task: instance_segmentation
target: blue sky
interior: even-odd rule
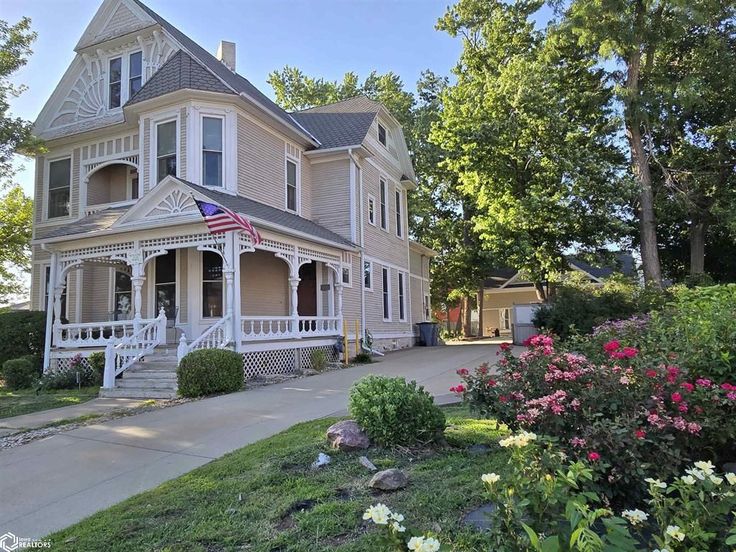
[[[401,76],[407,88],[412,90],[422,70],[428,68],[441,74],[448,74],[458,59],[461,49],[460,41],[434,29],[435,22],[445,11],[449,0],[436,0],[143,0],[153,9],[208,50],[214,52],[221,38],[237,42],[237,70],[266,94],[273,97],[266,79],[270,71],[287,65],[297,66],[309,75],[335,79],[351,69],[363,77],[373,70],[381,72],[393,71]],[[0,0],[3,20],[15,23],[21,16],[29,16],[38,35],[30,61],[17,75],[16,82],[26,84],[30,89],[11,103],[11,113],[33,121],[74,57],[73,48],[102,0]],[[33,161],[23,161],[24,170],[16,177],[28,193],[32,193]]]

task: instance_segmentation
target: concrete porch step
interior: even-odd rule
[[[177,392],[169,390],[163,389],[137,388],[125,388],[117,386],[112,389],[101,389],[99,396],[101,397],[114,398],[127,398],[150,399],[172,399],[177,397]]]
[[[129,378],[127,379],[123,378],[116,381],[116,387],[127,388],[144,388],[177,390],[177,382],[175,379],[153,378]]]
[[[153,379],[151,378],[159,379],[172,380],[176,381],[177,377],[175,370],[142,369],[133,371],[129,370],[125,371],[122,375],[122,379]]]

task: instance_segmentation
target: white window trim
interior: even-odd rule
[[[389,130],[387,126],[381,122],[377,122],[377,126],[376,131],[377,132],[376,139],[380,145],[387,149],[389,148],[390,141],[390,137]],[[386,142],[384,145],[380,140],[380,129],[383,128],[386,140]]]
[[[396,186],[394,193],[394,200],[396,212],[397,223],[396,231],[396,235],[399,239],[404,240],[404,233],[405,235],[404,226],[404,206],[403,191],[400,186]],[[398,198],[398,202],[396,202],[397,196]]]
[[[181,174],[182,177],[209,189],[234,194],[238,192],[237,163],[237,114],[231,109],[223,108],[208,104],[197,103],[196,105],[190,105],[187,111],[187,152],[186,174]],[[223,178],[223,187],[205,186],[203,180],[202,153],[202,145],[203,119],[206,117],[223,119],[223,142],[222,146],[223,166],[222,170]],[[177,167],[177,174],[181,170],[178,162]],[[178,145],[182,138],[179,137]]]
[[[47,280],[50,276],[51,268],[51,264],[47,262],[41,264],[41,277],[40,300],[42,304],[40,310],[46,311],[47,307],[46,292]],[[64,312],[60,315],[68,319],[69,307],[69,296],[68,283],[69,271],[66,275],[67,281],[66,279],[67,284],[64,290],[67,299],[64,305],[66,307]],[[52,289],[48,289],[49,296],[54,297],[55,291]],[[47,268],[50,274],[47,277]],[[52,307],[53,309],[53,302]]]
[[[399,306],[399,321],[404,322],[408,321],[407,310],[407,280],[406,273],[399,271],[397,273],[397,299]],[[398,293],[402,287],[403,289],[403,297]],[[401,316],[401,312],[402,306],[404,313],[403,317]],[[399,287],[399,283],[401,283],[401,288]]]
[[[199,288],[199,312],[200,320],[207,321],[219,320],[227,314],[226,298],[225,265],[224,260],[221,255],[213,251],[204,250],[199,253],[199,276],[198,280]],[[222,285],[222,296],[221,300],[222,308],[222,315],[218,317],[205,316],[203,312],[204,302],[204,284],[207,282],[217,282],[217,280],[204,280],[204,256],[207,251],[215,255],[220,259],[223,268],[221,281]]]
[[[364,279],[363,280],[364,289],[367,291],[373,292],[375,287],[374,280],[373,261],[364,260],[363,275]],[[370,286],[365,286],[365,267],[366,263],[369,267],[368,271],[370,275]]]
[[[104,96],[105,106],[105,110],[110,113],[119,112],[130,98],[129,92],[130,80],[130,55],[141,52],[142,56],[141,61],[142,68],[141,73],[141,88],[145,83],[145,59],[141,50],[137,48],[133,50],[122,52],[116,52],[105,57],[105,64],[104,68],[105,74],[105,91]],[[112,108],[110,106],[110,62],[116,58],[121,58],[121,91],[120,106]]]
[[[340,281],[344,288],[352,288],[353,284],[353,273],[351,264],[342,264],[340,272]],[[343,271],[347,269],[348,273],[348,279],[350,280],[346,284],[343,279]]]
[[[499,308],[499,329],[502,331],[507,331],[511,330],[511,308]],[[506,326],[506,321],[505,314],[508,314],[508,323]]]
[[[200,164],[199,173],[201,186],[218,189],[225,189],[225,136],[226,132],[225,130],[226,124],[225,117],[221,115],[213,115],[201,113],[199,130],[200,136],[199,158]],[[204,118],[213,119],[217,119],[221,121],[221,148],[220,152],[222,157],[222,181],[221,186],[206,186],[204,179],[204,164],[202,159],[205,152],[203,136],[204,128]]]
[[[115,280],[117,272],[124,272],[124,271],[114,267],[110,267],[109,274],[109,292],[108,313],[111,318],[114,318],[115,308],[116,310],[115,295]],[[129,314],[130,318],[127,319],[132,319],[134,315],[134,307],[133,303],[134,299],[133,288],[131,282],[131,302]]]
[[[145,61],[142,50],[135,49],[126,53],[124,62],[125,72],[125,94],[124,101],[121,97],[121,102],[123,105],[132,97],[130,94],[130,82],[131,78],[130,71],[130,60],[131,56],[137,53],[141,53],[141,89],[145,82]]]
[[[284,209],[288,212],[294,213],[300,215],[302,211],[301,192],[301,159],[289,153],[289,144],[285,142],[284,179]],[[288,161],[294,163],[296,167],[296,210],[289,209],[288,204],[288,198],[287,165]]]
[[[73,209],[72,200],[72,185],[74,169],[73,158],[70,151],[50,158],[46,158],[44,162],[44,173],[43,184],[44,194],[43,194],[41,219],[45,222],[57,223],[73,219],[72,213]],[[66,216],[54,217],[49,218],[48,215],[50,188],[50,163],[64,160],[69,158],[70,162],[69,187],[70,194],[69,207],[69,212]]]
[[[376,197],[369,193],[368,198],[368,220],[369,224],[375,227],[377,225],[376,221],[377,209]],[[371,221],[371,204],[373,207],[373,217]]]
[[[133,184],[133,170],[136,168],[131,166],[126,166],[126,201],[130,202],[134,202],[141,197],[141,185],[142,185],[140,172],[138,170],[138,198],[132,198]]]
[[[381,304],[383,320],[384,322],[388,322],[392,321],[393,308],[392,299],[391,292],[392,294],[391,277],[391,268],[384,266],[381,273],[382,283],[382,291]],[[388,319],[385,315],[383,305],[383,301],[384,293],[388,300]],[[388,289],[384,289],[384,282],[386,283]],[[387,273],[385,280],[384,278],[384,272]]]
[[[390,205],[388,199],[389,180],[384,176],[379,176],[379,198],[378,209],[379,227],[386,232],[390,232]],[[381,208],[382,204],[386,207],[383,210],[385,213],[385,227]],[[383,183],[383,190],[381,187],[381,183]]]
[[[427,321],[431,320],[431,300],[430,295],[425,293],[424,296],[424,302],[422,306],[423,313],[423,318]]]
[[[176,156],[177,160],[176,177],[181,177],[181,161],[182,157],[181,146],[181,118],[179,109],[175,109],[155,114],[150,117],[150,131],[149,172],[149,191],[158,185],[158,176],[157,172],[158,168],[157,143],[157,129],[158,125],[173,121],[176,121]],[[143,195],[143,190],[139,190],[139,195]]]

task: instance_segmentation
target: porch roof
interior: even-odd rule
[[[303,235],[311,236],[320,240],[331,242],[338,246],[356,249],[358,246],[336,233],[312,221],[296,215],[247,198],[206,188],[184,180],[177,178],[175,180],[217,203],[252,219],[256,226],[261,222],[277,231],[294,232]],[[132,206],[109,207],[91,214],[77,221],[58,227],[40,239],[34,241],[42,242],[52,239],[85,237],[100,231],[112,229],[115,224]],[[176,224],[175,215],[160,222],[164,225]]]

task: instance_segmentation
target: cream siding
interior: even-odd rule
[[[328,162],[312,164],[312,220],[347,239],[351,238],[349,191],[349,183],[350,163],[347,158]]]
[[[151,122],[150,118],[145,118],[143,122],[143,146],[140,153],[139,160],[139,164],[142,169],[142,194],[146,193],[152,186],[151,165],[151,158],[150,154],[151,142],[151,138],[150,134],[151,130]]]
[[[239,194],[262,203],[281,209],[285,209],[285,142],[242,115],[238,115],[237,122],[238,150],[238,178]]]
[[[285,316],[289,314],[289,300],[290,292],[288,280],[289,276],[289,271],[286,263],[268,252],[258,250],[252,253],[241,254],[241,308],[243,316]]]
[[[92,322],[107,321],[112,319],[110,304],[111,297],[110,293],[111,289],[111,269],[109,266],[97,265],[89,263],[81,270],[84,293],[81,303],[81,313],[83,322]],[[73,308],[73,303],[69,300],[70,308]]]

